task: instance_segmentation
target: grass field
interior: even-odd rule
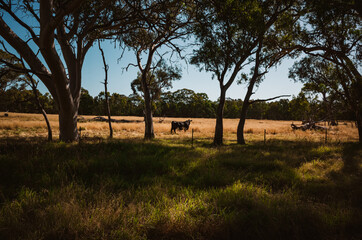
[[[247,145],[241,146],[234,143],[237,120],[225,119],[225,146],[214,148],[212,142],[214,119],[193,119],[191,125],[195,135],[194,148],[191,147],[190,132],[170,135],[170,119],[165,119],[163,123],[155,122],[156,141],[143,141],[143,123],[114,124],[116,140],[107,139],[108,129],[106,123],[81,123],[83,140],[79,143],[46,142],[46,130],[41,115],[23,114],[11,114],[6,118],[0,118],[0,239],[357,239],[362,239],[362,147],[357,142],[357,130],[349,121],[329,130],[328,143],[324,143],[324,132],[292,132],[289,121],[248,120],[246,128]],[[56,136],[57,116],[51,115],[51,121]],[[264,128],[267,130],[267,143],[263,141]],[[118,117],[118,119],[137,119],[130,117]]]
[[[254,119],[247,119],[245,129],[245,136],[247,141],[264,140],[264,130],[266,130],[267,140],[277,139],[281,140],[323,142],[325,141],[325,132],[321,131],[293,131],[290,126],[293,121],[254,120],[253,120]],[[28,114],[10,113],[8,117],[3,117],[4,113],[0,111],[0,138],[9,137],[31,138],[35,136],[40,137],[47,137],[47,131],[44,119],[41,114]],[[192,119],[189,132],[179,132],[175,135],[170,133],[171,125],[172,120],[181,121],[188,120],[185,118],[164,118],[162,123],[159,122],[160,118],[154,117],[154,126],[156,138],[167,139],[191,139],[191,129],[194,129],[194,139],[208,139],[213,138],[215,127],[215,119],[206,119],[198,118]],[[331,142],[353,142],[358,141],[358,132],[353,122],[347,121],[343,121],[337,126],[329,129],[327,138]],[[144,134],[144,122],[136,123],[113,123],[114,137],[118,139],[141,139]],[[108,123],[104,122],[84,122],[77,125],[83,128],[82,135],[84,138],[93,137],[107,138],[109,131]],[[236,131],[238,123],[238,119],[224,119],[224,137],[226,141],[236,141]],[[58,124],[58,116],[50,114],[48,115],[53,131],[53,136],[57,139],[59,135]],[[138,120],[143,120],[142,117],[123,117],[111,117],[115,119]],[[87,120],[95,116],[84,116]],[[294,121],[295,124],[299,124],[299,121]]]

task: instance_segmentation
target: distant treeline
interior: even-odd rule
[[[256,102],[250,106],[247,114],[247,118],[252,119],[287,120],[319,119],[331,118],[331,113],[325,109],[328,109],[323,102],[315,99],[310,99],[301,92],[298,96],[293,96],[292,100],[284,99],[271,102]],[[153,115],[157,117],[214,118],[216,115],[217,101],[211,101],[208,97],[206,93],[196,93],[192,90],[186,89],[182,89],[174,92],[168,92],[162,93],[160,99],[153,102]],[[27,113],[38,113],[39,111],[34,99],[33,91],[25,89],[18,89],[13,87],[0,94],[0,111],[18,112]],[[142,97],[134,94],[127,96],[117,93],[113,93],[110,97],[110,106],[112,116],[143,116],[144,102]],[[105,96],[104,92],[100,92],[98,96],[92,97],[86,89],[82,89],[79,110],[79,115],[105,115]],[[227,118],[239,118],[241,109],[243,102],[241,99],[235,99],[227,98],[223,115]],[[40,99],[47,113],[58,113],[55,103],[50,94],[43,94],[39,93]],[[346,109],[332,114],[334,119],[353,120],[353,113]],[[334,109],[345,109],[341,106]]]

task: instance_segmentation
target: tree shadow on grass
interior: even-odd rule
[[[90,194],[96,194],[102,191],[111,196],[121,191],[128,192],[132,203],[139,193],[140,200],[153,205],[152,199],[142,199],[147,196],[159,199],[166,198],[170,201],[181,200],[176,202],[183,206],[182,199],[189,200],[191,207],[186,209],[182,216],[189,216],[190,225],[170,222],[168,218],[161,219],[152,226],[136,227],[142,229],[147,237],[153,239],[190,239],[194,238],[215,239],[282,239],[297,238],[301,239],[342,238],[351,238],[359,235],[358,225],[361,219],[357,217],[361,209],[360,171],[361,150],[353,144],[344,144],[341,151],[334,147],[322,146],[316,143],[277,141],[271,142],[264,146],[262,142],[242,146],[233,144],[216,148],[205,142],[196,143],[195,148],[191,148],[188,140],[180,141],[163,141],[119,140],[103,141],[89,139],[78,144],[54,143],[14,140],[0,140],[0,189],[2,193],[0,202],[12,201],[24,187],[40,193],[44,189],[51,191],[73,184],[78,184],[90,190]],[[298,168],[315,160],[326,161],[340,153],[344,164],[340,171],[330,173],[328,180],[304,182],[297,173]],[[340,207],[341,203],[346,210],[356,210],[356,214],[348,219],[331,214],[336,220],[331,223],[326,222],[329,215],[324,214]],[[193,197],[204,203],[192,207]],[[155,189],[156,185],[164,191],[149,193],[149,189]],[[147,192],[144,196],[142,191]]]
[[[186,164],[185,157],[191,159],[200,157],[199,154],[188,147],[172,147],[156,142],[146,142],[138,140],[132,141],[107,141],[83,142],[80,144],[52,143],[28,141],[21,141],[8,139],[0,143],[0,185],[2,192],[3,198],[13,198],[21,187],[27,187],[37,190],[44,188],[58,187],[74,181],[93,188],[105,187],[114,190],[137,186],[146,186],[152,184],[154,179],[169,173],[169,168],[180,167]]]

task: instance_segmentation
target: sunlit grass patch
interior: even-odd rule
[[[330,176],[330,174],[341,171],[344,165],[342,159],[338,158],[336,159],[331,159],[322,161],[322,160],[317,159],[310,162],[308,162],[304,164],[298,169],[298,173],[300,174],[301,178],[307,181],[310,180],[327,180]]]

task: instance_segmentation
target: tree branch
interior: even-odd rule
[[[274,98],[262,99],[251,100],[250,99],[249,104],[253,104],[257,102],[264,102],[273,100],[278,98],[285,97],[289,97],[292,95],[279,95],[281,96],[272,97]]]

